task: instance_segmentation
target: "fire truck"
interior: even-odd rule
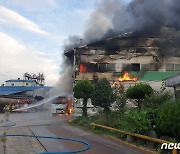
[[[72,96],[68,95],[63,95],[65,96],[60,96],[52,100],[51,112],[53,116],[54,115],[58,114],[71,115],[72,113],[73,105]]]

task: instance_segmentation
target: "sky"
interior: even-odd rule
[[[51,86],[55,86],[58,81],[61,74],[60,74],[62,59],[63,49],[63,45],[66,41],[69,36],[76,35],[81,35],[89,18],[91,14],[94,10],[99,0],[0,0],[0,84],[3,84],[5,80],[12,79],[23,78],[23,75],[25,72],[38,74],[40,72],[44,72],[46,85]]]

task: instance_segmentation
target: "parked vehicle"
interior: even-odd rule
[[[72,101],[72,97],[71,97],[67,95],[63,96],[60,96],[56,98],[52,101],[51,112],[53,115],[58,114],[64,114],[68,115],[72,114],[73,105]]]

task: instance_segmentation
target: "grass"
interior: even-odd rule
[[[6,133],[3,133],[3,137],[0,137],[0,141],[5,143],[7,139],[6,136],[5,138]]]
[[[108,116],[102,113],[98,115],[96,115],[92,117],[86,117],[80,116],[82,117],[77,117],[76,119],[69,123],[71,125],[84,129],[84,130],[92,132],[96,134],[112,137],[114,137],[123,141],[126,141],[126,137],[127,135],[111,131],[104,129],[95,127],[97,128],[94,129],[91,125],[91,123],[95,123],[108,126],[111,127],[119,129],[123,129],[118,125],[123,123],[122,119],[123,121],[122,117],[122,113],[114,112],[110,112],[108,115]],[[150,149],[152,150],[156,150],[160,152],[162,152],[162,150],[159,149],[159,146],[154,149]],[[135,142],[133,143],[139,146],[143,146],[141,144],[137,144],[137,142]],[[168,153],[167,151],[163,151],[165,154],[169,154]],[[123,114],[128,114],[128,112],[124,112]],[[147,145],[145,144],[146,145],[142,144],[147,148]]]
[[[114,121],[110,118],[110,119],[105,116],[106,115],[100,114],[102,115],[96,115],[93,117],[85,117],[81,116],[76,118],[76,119],[69,123],[71,125],[79,127],[87,131],[90,131],[96,134],[103,135],[108,135],[113,136],[117,138],[123,139],[124,137],[125,136],[121,134],[116,132],[111,131],[104,129],[98,128],[94,129],[91,125],[92,122],[104,125],[108,125],[112,127],[114,127],[109,122],[109,125],[107,121],[112,121],[110,122]],[[113,117],[112,114],[111,116]]]

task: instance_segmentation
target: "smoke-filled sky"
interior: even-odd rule
[[[105,1],[101,0],[97,5],[95,9],[88,20],[87,19],[86,27],[83,32],[81,36],[73,36],[69,37],[69,43],[65,47],[68,49],[74,46],[72,44],[81,44],[82,40],[86,43],[93,42],[97,40],[101,39],[105,37],[109,37],[119,35],[123,33],[129,32],[133,32],[137,36],[159,36],[159,35],[164,27],[171,27],[169,31],[175,31],[180,30],[180,5],[179,0],[132,0],[125,3],[120,0],[107,0]],[[79,40],[81,37],[81,43]]]
[[[94,9],[97,0],[7,0],[0,0],[0,84],[4,83],[5,80],[12,79],[17,79],[18,77],[22,77],[25,72],[33,73],[44,72],[46,79],[46,85],[54,85],[57,81],[60,75],[59,76],[60,69],[61,71],[60,65],[62,61],[61,55],[63,52],[63,48],[64,40],[70,35],[76,34],[80,35],[89,16]]]
[[[46,85],[54,85],[62,75],[59,73],[61,69],[62,57],[64,44],[75,43],[79,43],[80,37],[85,42],[93,41],[107,36],[114,35],[129,31],[135,31],[142,35],[150,33],[151,34],[159,32],[161,26],[172,26],[179,30],[180,28],[180,5],[179,0],[7,0],[0,0],[0,71],[0,83],[2,83],[8,79],[15,79],[22,76],[22,74],[26,72],[33,73],[44,72],[46,79]]]

